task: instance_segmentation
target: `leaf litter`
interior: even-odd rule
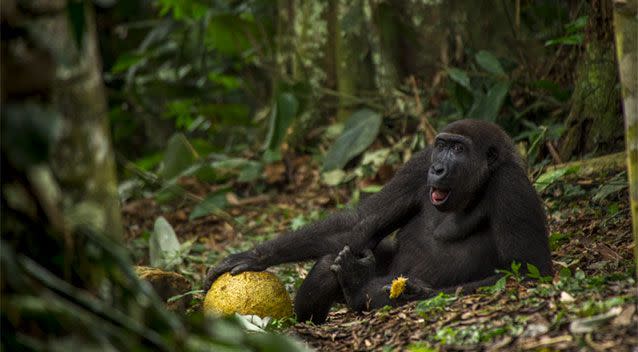
[[[332,310],[326,323],[319,325],[302,322],[283,328],[278,331],[297,337],[316,350],[343,351],[376,350],[446,351],[450,350],[477,351],[559,350],[632,351],[638,344],[638,299],[633,260],[633,245],[627,187],[617,186],[620,172],[614,174],[588,176],[582,179],[576,174],[567,176],[543,190],[541,195],[547,207],[550,237],[555,273],[550,282],[524,281],[510,276],[503,286],[473,294],[439,298],[440,302],[414,302],[398,308],[385,307],[371,312],[353,313],[340,304]],[[150,198],[127,201],[123,207],[126,239],[130,246],[143,239],[159,216],[165,217],[181,240],[195,239],[199,247],[185,264],[193,274],[189,277],[198,285],[207,268],[231,252],[247,248],[276,234],[313,221],[350,199],[350,191],[344,187],[329,187],[321,184],[318,167],[306,157],[299,157],[290,162],[288,173],[281,172],[275,184],[268,184],[265,191],[259,192],[250,185],[235,185],[227,196],[227,212],[233,219],[225,218],[215,213],[189,220],[189,214],[197,203],[186,200],[168,206],[159,204]],[[292,292],[307,273],[308,264],[290,264],[275,269]],[[189,192],[203,199],[219,189],[191,178],[184,178],[178,182]],[[148,263],[148,256],[138,255],[135,260],[140,264]],[[615,187],[600,188],[612,179]]]

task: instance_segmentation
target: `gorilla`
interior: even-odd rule
[[[205,282],[206,288],[223,273],[237,274],[244,271],[260,271],[280,263],[317,260],[295,296],[295,313],[299,321],[323,322],[334,302],[344,302],[355,311],[369,310],[387,305],[397,306],[413,300],[425,299],[439,292],[454,292],[460,288],[465,292],[473,292],[477,287],[493,285],[501,276],[496,269],[509,269],[513,261],[535,265],[543,276],[552,274],[547,225],[543,205],[527,176],[525,167],[510,137],[496,124],[479,120],[460,120],[447,125],[436,137],[433,145],[415,154],[379,192],[361,201],[356,209],[337,212],[322,220],[263,243],[248,251],[228,256],[208,272]],[[407,278],[406,288],[398,298],[389,299],[389,288],[392,280],[400,276]]]

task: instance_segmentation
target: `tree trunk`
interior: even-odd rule
[[[593,0],[586,32],[586,41],[584,50],[577,68],[575,86],[569,115],[566,122],[567,130],[561,145],[560,152],[562,160],[568,160],[571,156],[595,153],[607,152],[620,149],[622,144],[622,119],[620,115],[619,104],[620,98],[617,86],[618,80],[615,59],[613,52],[613,37],[611,0]]]
[[[27,24],[36,40],[48,49],[53,59],[55,76],[51,94],[53,104],[62,115],[60,135],[55,144],[50,166],[62,189],[62,200],[65,217],[71,225],[87,224],[115,238],[120,239],[122,229],[114,161],[108,123],[107,107],[101,75],[95,31],[94,17],[85,2],[69,4],[75,7],[76,13],[72,14],[65,1],[33,2],[33,12],[43,15],[34,18]]]
[[[630,191],[630,199],[633,222],[634,256],[636,267],[638,274],[638,144],[638,16],[638,0],[614,0],[614,21],[616,44],[616,51],[619,68],[625,120],[627,163]]]

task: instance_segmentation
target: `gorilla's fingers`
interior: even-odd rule
[[[360,258],[360,263],[366,265],[371,265],[375,264],[375,258],[372,251],[370,249],[366,249],[363,253],[364,256],[361,260]]]
[[[243,263],[245,264],[240,264],[231,269],[230,272],[231,275],[236,275],[246,271],[250,271],[251,269],[255,270],[254,269],[253,267],[252,269],[250,264]]]
[[[221,275],[217,270],[214,270],[217,268],[211,268],[208,272],[204,281],[203,288],[204,290],[208,290],[211,286],[214,281]]]

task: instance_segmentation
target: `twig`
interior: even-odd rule
[[[555,147],[551,141],[547,141],[546,144],[547,147],[553,159],[555,164],[562,164],[562,160],[561,160],[560,156]]]

